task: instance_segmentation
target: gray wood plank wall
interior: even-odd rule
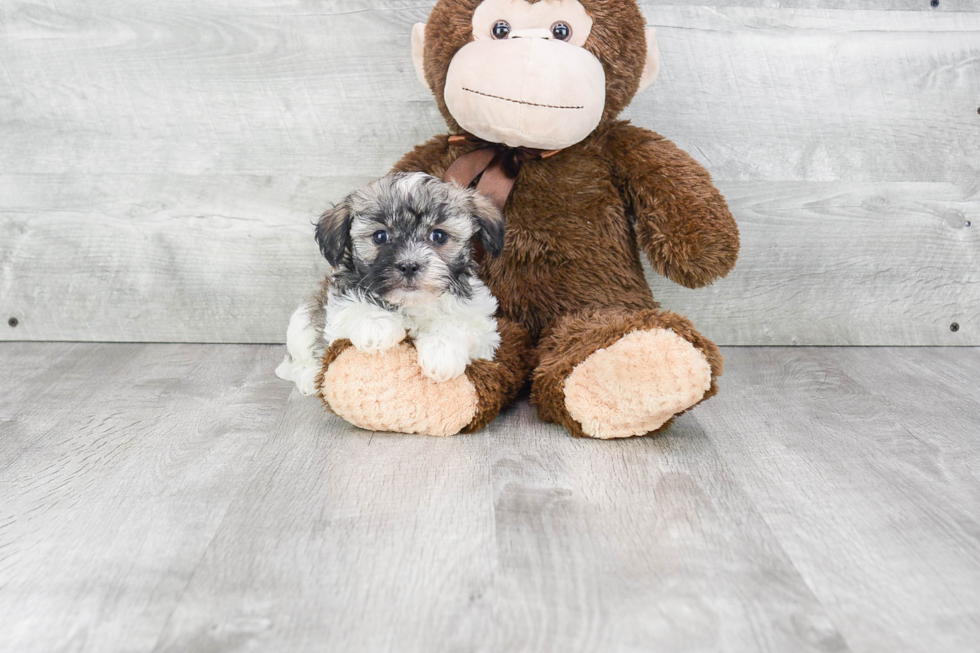
[[[409,54],[410,27],[427,17],[431,1],[185,0],[78,0],[71,3],[4,0],[0,13],[0,339],[135,341],[281,342],[289,313],[322,271],[309,222],[330,202],[386,171],[402,153],[445,128],[428,91],[415,81]],[[716,0],[709,6],[677,1],[642,4],[649,23],[658,26],[664,69],[656,85],[632,104],[625,116],[672,139],[706,165],[729,198],[743,231],[743,257],[732,276],[704,291],[687,291],[651,274],[651,283],[663,305],[691,316],[707,335],[724,344],[979,345],[980,325],[980,2],[943,0],[934,9],[928,0]]]

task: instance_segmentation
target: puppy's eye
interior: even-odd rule
[[[390,240],[390,235],[387,231],[383,230],[375,231],[372,236],[373,242],[377,245],[382,245],[388,243]]]
[[[571,35],[571,27],[565,22],[560,21],[553,24],[551,28],[552,34],[556,40],[566,41],[570,39]]]
[[[507,38],[511,31],[511,25],[506,21],[502,20],[498,20],[492,28],[492,34],[493,38],[499,40]]]
[[[440,245],[445,244],[448,240],[449,236],[446,232],[442,230],[437,229],[430,232],[429,237],[430,241],[436,244]]]

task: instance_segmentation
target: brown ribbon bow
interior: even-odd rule
[[[468,187],[479,177],[476,189],[487,196],[502,210],[512,190],[521,167],[525,162],[545,159],[555,155],[562,150],[544,150],[521,147],[512,148],[505,145],[487,142],[469,135],[454,135],[449,137],[449,144],[456,146],[472,144],[477,148],[460,156],[444,173],[443,179]]]

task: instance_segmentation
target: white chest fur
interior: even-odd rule
[[[498,303],[483,283],[476,281],[473,285],[473,296],[469,299],[461,299],[446,293],[430,301],[389,310],[356,293],[330,295],[326,308],[326,323],[323,336],[327,346],[337,339],[350,339],[357,349],[370,353],[381,353],[393,347],[409,336],[413,339],[423,374],[437,381],[447,381],[460,375],[471,361],[482,359],[492,360],[500,341],[494,316]]]

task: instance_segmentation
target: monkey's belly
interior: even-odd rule
[[[506,253],[491,266],[484,266],[483,278],[498,300],[502,315],[525,326],[535,339],[556,320],[564,315],[598,307],[619,307],[637,310],[652,308],[657,306],[643,273],[638,251],[618,251],[606,248],[602,253],[589,256],[570,256],[568,252],[545,251],[543,256],[534,256],[526,251],[513,251]]]
[[[506,238],[501,258],[483,261],[484,279],[499,301],[503,315],[525,326],[535,337],[563,315],[596,307],[653,308],[655,303],[644,276],[635,234],[617,185],[611,177],[607,164],[583,143],[560,155],[524,166],[506,210]]]

